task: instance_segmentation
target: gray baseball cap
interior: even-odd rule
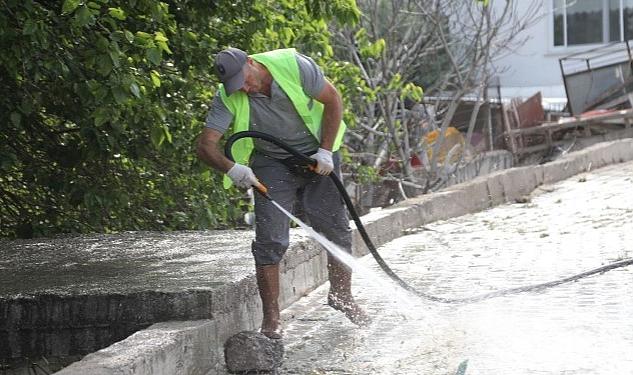
[[[244,84],[244,74],[243,69],[247,61],[247,54],[243,51],[239,49],[230,47],[218,53],[215,60],[215,66],[216,74],[224,85],[227,95],[230,95],[241,88]]]

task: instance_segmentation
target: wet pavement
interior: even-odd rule
[[[287,374],[558,374],[633,374],[633,267],[622,268],[543,291],[502,297],[465,305],[450,305],[421,300],[407,295],[384,278],[370,255],[358,262],[368,270],[355,273],[354,284],[357,299],[375,319],[368,328],[357,328],[325,305],[327,284],[319,288],[284,311],[286,360],[280,373]],[[523,203],[508,204],[482,212],[426,225],[417,233],[403,236],[381,247],[380,253],[397,274],[423,292],[444,297],[467,297],[497,290],[550,281],[569,276],[633,256],[633,163],[629,162],[582,174],[556,184],[540,187]]]
[[[206,290],[223,285],[238,278],[247,276],[252,267],[250,252],[251,233],[232,231],[139,232],[112,234],[102,234],[44,239],[0,241],[0,298],[45,294],[66,296],[71,295],[104,295],[143,292],[149,288],[162,292],[180,292],[184,290]]]

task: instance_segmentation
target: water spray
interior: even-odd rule
[[[367,248],[381,269],[394,281],[404,289],[419,297],[435,302],[457,304],[471,303],[493,298],[509,295],[542,290],[588,277],[597,274],[601,274],[614,269],[628,266],[633,264],[633,258],[620,260],[594,269],[571,276],[548,282],[501,290],[465,298],[450,298],[434,296],[415,289],[399,277],[387,264],[377,250],[366,231],[357,213],[351,200],[338,176],[334,173],[330,173],[329,176],[339,192]],[[233,134],[226,142],[224,151],[227,158],[234,162],[231,149],[234,143],[238,140],[244,138],[255,138],[264,140],[272,143],[290,153],[307,166],[314,167],[317,161],[299,152],[286,143],[268,134],[255,131],[244,131]],[[263,184],[253,186],[261,195],[270,201],[285,214],[299,224],[310,233],[315,231],[302,223],[280,205],[274,201]],[[327,246],[326,250],[331,251]]]

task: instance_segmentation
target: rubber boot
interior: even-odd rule
[[[359,305],[354,300],[351,289],[352,274],[350,269],[331,255],[328,255],[328,273],[330,284],[330,289],[328,295],[328,305],[337,310],[343,312],[350,321],[355,324],[361,326],[365,326],[371,323],[371,319]]]
[[[263,316],[260,332],[272,339],[281,339],[282,333],[280,323],[280,313],[278,301],[279,295],[279,265],[265,265],[256,267],[256,271],[257,283],[261,300],[262,300]]]

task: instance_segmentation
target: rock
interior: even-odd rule
[[[270,339],[261,333],[250,331],[243,331],[229,338],[224,345],[225,360],[229,373],[241,373],[267,371],[275,371],[282,363],[284,351],[282,340],[278,339]]]
[[[530,203],[531,201],[531,197],[527,195],[525,195],[520,197],[515,200],[516,203]]]

